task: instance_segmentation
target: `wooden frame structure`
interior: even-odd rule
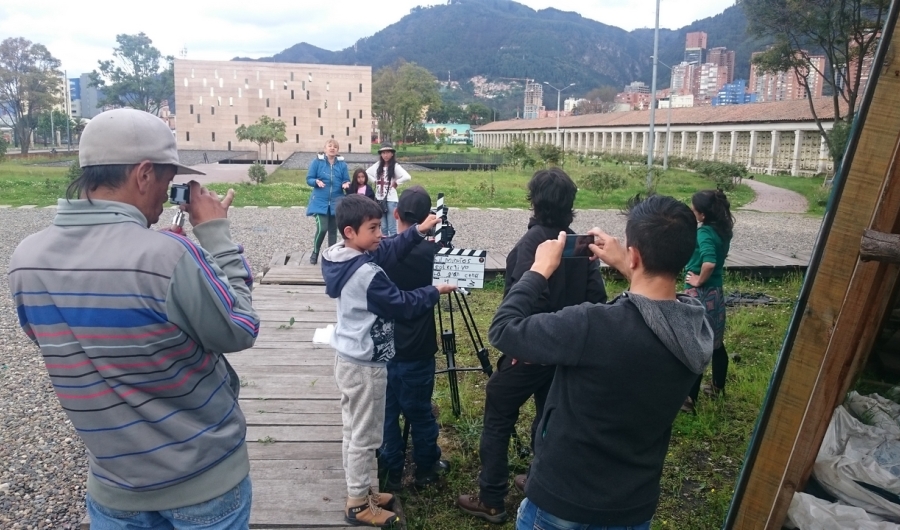
[[[894,235],[900,233],[900,55],[900,33],[897,29],[900,0],[893,1],[866,94],[851,133],[851,137],[793,317],[752,438],[724,527],[730,529],[781,529],[793,495],[805,487],[833,411],[841,401],[866,362],[900,276],[900,237]]]

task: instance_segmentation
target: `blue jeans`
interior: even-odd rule
[[[249,528],[252,493],[251,481],[249,475],[232,489],[220,496],[205,502],[185,507],[160,511],[125,511],[109,509],[95,502],[88,493],[86,500],[87,511],[91,521],[91,530],[201,530],[236,530]]]
[[[526,498],[521,503],[517,513],[516,530],[650,530],[650,521],[635,525],[623,526],[609,526],[572,522],[561,519],[539,508]]]
[[[396,209],[398,203],[389,201],[388,203],[388,212],[383,215],[381,223],[382,234],[385,236],[392,236],[397,234],[397,229],[396,220],[394,217],[394,212]]]
[[[435,360],[433,356],[427,359],[412,361],[396,361],[392,360],[387,363],[387,385],[383,444],[380,451],[381,467],[395,477],[402,475],[405,461],[406,446],[402,436],[399,420],[401,412],[410,425],[413,445],[413,458],[418,473],[427,473],[441,457],[441,451],[437,444],[438,426],[432,410],[431,402],[435,378]]]

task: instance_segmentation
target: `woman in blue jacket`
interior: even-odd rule
[[[307,216],[315,215],[316,221],[316,229],[310,261],[311,264],[317,264],[320,249],[327,231],[329,246],[336,244],[337,226],[335,214],[337,202],[344,196],[343,190],[349,187],[350,183],[348,168],[342,157],[338,156],[339,145],[335,139],[328,139],[325,144],[324,153],[318,154],[316,159],[310,165],[307,177],[307,183],[313,188],[307,209]]]

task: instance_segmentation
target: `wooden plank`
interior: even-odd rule
[[[869,341],[866,332],[860,333],[859,318],[872,318],[879,305],[858,294],[872,293],[872,287],[889,283],[886,275],[877,277],[881,264],[858,264],[858,247],[863,230],[868,227],[876,212],[890,168],[895,167],[900,126],[900,76],[885,75],[878,78],[870,109],[861,128],[858,145],[844,160],[849,166],[841,195],[836,202],[833,221],[827,236],[818,243],[824,245],[806,301],[798,306],[799,327],[789,351],[783,353],[786,359],[782,377],[773,381],[769,397],[771,415],[759,427],[739,489],[743,492],[733,505],[726,524],[735,529],[780,529],[793,494],[802,486],[820,444],[822,433],[842,388],[844,371],[849,368],[847,354],[854,345],[846,344],[848,340]],[[893,48],[900,46],[900,34],[894,26],[889,44]],[[836,335],[836,325],[845,324],[852,331],[848,337]],[[867,302],[876,307],[851,315],[851,309]],[[878,71],[882,65],[875,64],[873,70]],[[850,292],[858,302],[848,299]]]
[[[296,443],[278,443],[264,444],[248,439],[247,444],[251,462],[265,460],[283,461],[288,460],[309,460],[316,459],[341,461],[342,440]]]
[[[273,374],[257,375],[253,380],[248,380],[248,385],[241,388],[240,397],[247,399],[322,399],[333,398],[339,395],[333,376],[286,375],[282,376]]]
[[[272,374],[281,374],[288,375],[293,374],[315,376],[321,377],[326,376],[333,376],[334,357],[331,355],[330,364],[324,362],[317,364],[308,364],[273,365],[269,364],[263,365],[251,365],[245,364],[240,366],[239,374],[242,380],[245,379],[253,381],[258,378]]]
[[[331,399],[309,400],[248,400],[241,398],[239,402],[246,416],[248,412],[254,412],[258,414],[331,414],[336,412],[340,412],[340,405],[339,398]]]
[[[259,427],[270,427],[279,426],[283,427],[300,426],[332,426],[341,427],[342,424],[341,419],[340,407],[339,404],[332,408],[338,411],[327,414],[316,414],[294,413],[283,414],[277,413],[261,413],[258,411],[242,409],[248,426]],[[313,400],[307,400],[305,402],[315,401]]]
[[[246,438],[263,444],[270,438],[272,443],[309,442],[319,442],[325,440],[341,441],[342,437],[342,426],[338,425],[291,425],[287,426],[279,425],[270,425],[262,426],[248,425]]]

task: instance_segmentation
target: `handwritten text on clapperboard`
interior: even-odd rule
[[[462,249],[448,249],[444,248],[439,250],[435,257],[433,269],[433,285],[445,283],[465,288],[483,288],[485,271],[486,251],[482,250]]]

